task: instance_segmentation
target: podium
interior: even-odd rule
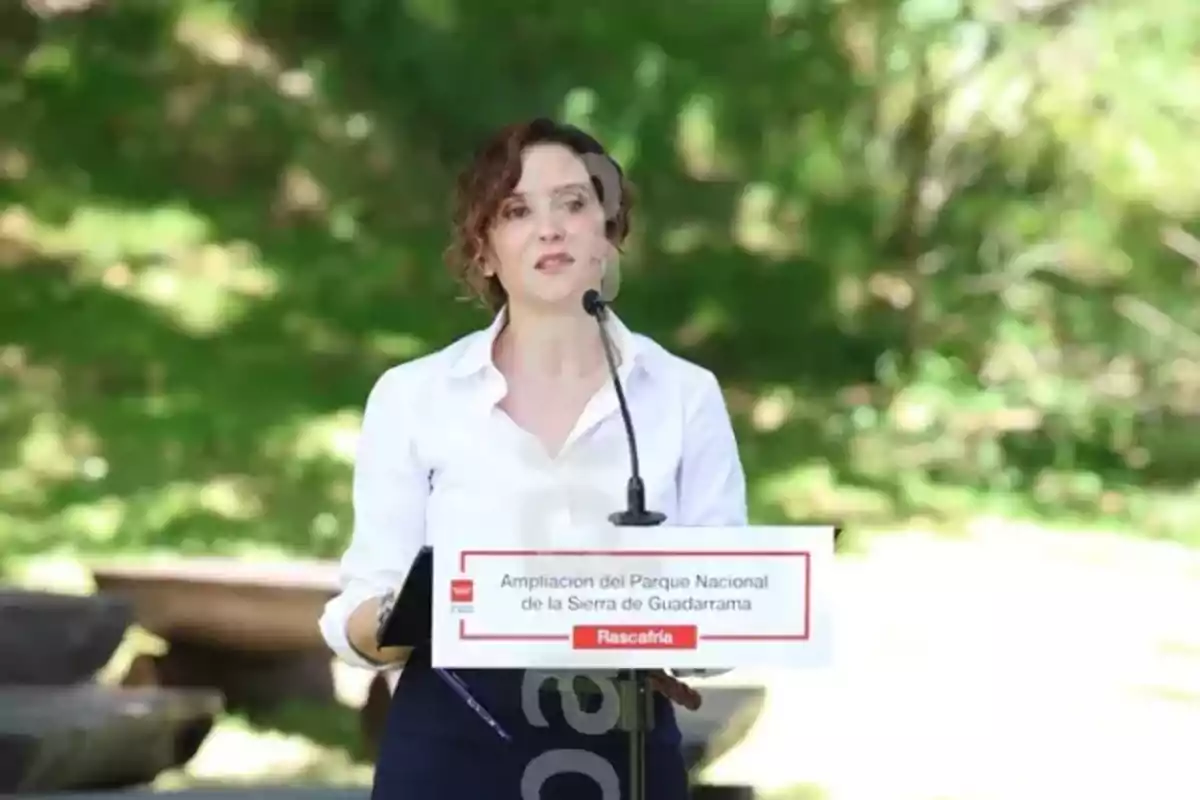
[[[458,531],[439,539],[436,559],[432,547],[420,551],[391,611],[379,629],[380,645],[430,646],[433,667],[518,669],[614,674],[618,706],[616,728],[628,736],[630,795],[636,798],[645,776],[644,746],[655,725],[654,693],[646,678],[658,670],[709,668],[821,668],[832,662],[831,595],[835,526],[764,526],[712,528],[683,528],[663,525],[649,530],[621,526],[565,531],[551,541],[574,542],[574,547],[533,550],[520,531],[499,528]]]

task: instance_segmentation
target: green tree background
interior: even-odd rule
[[[621,313],[636,327],[721,375],[739,426],[756,520],[842,519],[868,526],[916,516],[952,529],[972,513],[1036,514],[1066,525],[1117,524],[1147,535],[1193,540],[1200,397],[1200,225],[1196,224],[1200,107],[1200,4],[989,0],[734,0],[616,0],[594,5],[536,0],[84,1],[0,7],[0,558],[54,551],[296,552],[334,557],[348,537],[350,446],[367,389],[387,366],[433,350],[486,321],[442,271],[450,180],[475,146],[497,126],[538,113],[559,116],[592,129],[626,165],[639,189],[636,228],[624,265]]]

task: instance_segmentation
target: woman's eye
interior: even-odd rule
[[[506,219],[518,219],[523,217],[528,214],[528,209],[523,206],[513,206],[505,209],[501,215]]]
[[[572,198],[567,201],[567,207],[571,212],[576,213],[587,207],[587,201],[581,198]]]

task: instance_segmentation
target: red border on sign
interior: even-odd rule
[[[784,641],[805,641],[810,638],[811,622],[811,552],[796,550],[774,551],[677,551],[655,550],[632,551],[576,550],[465,550],[460,553],[460,572],[465,573],[468,557],[600,556],[631,557],[762,557],[795,557],[804,559],[804,604],[803,627],[801,632],[786,634],[701,634],[698,639],[705,641],[769,642]],[[494,634],[466,633],[464,618],[459,621],[459,639],[475,641],[571,641],[570,634]]]

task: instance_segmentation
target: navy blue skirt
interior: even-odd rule
[[[472,695],[487,709],[513,739],[504,741],[428,666],[427,654],[416,652],[405,669],[395,690],[378,756],[371,800],[628,800],[628,739],[620,730],[586,735],[574,729],[565,717],[560,690],[543,691],[522,700],[523,672],[510,670],[461,670],[456,673],[470,686]],[[654,730],[649,734],[646,755],[646,797],[650,800],[688,800],[688,780],[681,752],[679,731],[671,703],[660,696],[656,701]],[[536,703],[542,718],[536,725],[529,717],[529,702]],[[583,711],[593,711],[587,696],[580,701]]]

